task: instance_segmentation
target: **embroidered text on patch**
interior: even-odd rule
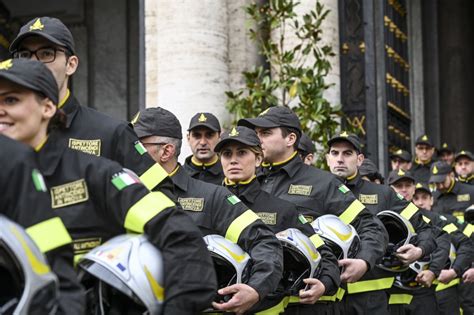
[[[268,225],[276,225],[277,221],[277,213],[262,212],[258,212],[256,213],[263,222]]]
[[[51,196],[52,208],[58,208],[67,206],[87,201],[89,197],[87,185],[84,179],[81,179],[76,181],[57,186],[51,188]]]
[[[377,194],[369,195],[360,194],[359,199],[363,204],[378,204],[378,196]]]
[[[461,194],[457,196],[457,201],[460,202],[470,201],[470,195],[468,194]]]
[[[178,201],[183,209],[184,210],[199,212],[203,211],[204,203],[204,198],[178,198]]]
[[[69,141],[69,148],[86,153],[97,156],[100,156],[101,152],[101,140],[99,139],[90,140],[78,139],[70,138]]]
[[[312,189],[312,185],[295,185],[291,184],[288,191],[288,194],[293,195],[298,195],[309,196],[311,193]]]

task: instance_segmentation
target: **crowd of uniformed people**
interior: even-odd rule
[[[202,314],[474,314],[474,250],[472,240],[474,229],[474,154],[465,150],[456,151],[446,143],[437,149],[427,134],[416,139],[414,160],[409,152],[400,149],[390,154],[392,172],[385,179],[373,162],[364,157],[361,141],[356,135],[342,131],[329,140],[326,159],[330,172],[314,168],[315,144],[304,134],[298,116],[287,107],[271,107],[256,117],[241,119],[236,126],[223,130],[213,113],[201,112],[194,115],[185,136],[192,153],[182,165],[178,162],[183,140],[180,122],[173,113],[154,104],[136,114],[130,123],[114,119],[78,102],[68,87],[79,63],[71,33],[59,19],[41,16],[25,24],[11,44],[12,59],[0,62],[0,191],[0,314]]]

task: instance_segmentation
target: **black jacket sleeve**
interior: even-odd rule
[[[431,254],[431,262],[429,268],[437,277],[441,271],[444,267],[448,259],[450,246],[450,239],[449,235],[437,226],[433,226],[432,228],[437,246],[435,250]]]

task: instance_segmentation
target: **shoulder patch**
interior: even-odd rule
[[[263,222],[268,225],[276,225],[277,221],[277,213],[263,212],[256,212],[256,213]]]
[[[338,186],[338,190],[340,191],[344,194],[348,193],[350,190],[346,185],[342,184]]]
[[[234,195],[230,195],[228,196],[227,196],[226,200],[232,205],[234,205],[242,201],[236,196]]]
[[[379,195],[375,194],[368,195],[362,194],[359,195],[359,200],[364,204],[378,204],[378,196]]]
[[[134,172],[127,169],[123,169],[123,170],[113,175],[111,181],[114,186],[120,191],[129,186],[134,184],[141,183],[140,179],[138,177]]]
[[[298,217],[299,221],[303,224],[309,223],[309,222],[304,215],[300,214]]]
[[[457,201],[459,202],[463,202],[470,201],[470,195],[468,194],[459,194],[461,195],[457,195]]]
[[[199,212],[203,211],[204,205],[204,198],[178,198],[178,201],[183,209],[184,210]]]
[[[69,145],[68,143],[69,148],[89,154],[99,156],[101,155],[101,139],[87,140],[70,138],[69,141]]]
[[[404,198],[401,194],[397,193],[396,192],[396,196],[401,200],[404,200]]]
[[[47,188],[44,179],[42,175],[37,169],[33,169],[32,174],[32,179],[36,190],[42,192],[46,192],[47,190]]]
[[[135,150],[141,155],[145,154],[147,151],[147,150],[142,143],[139,140],[135,142],[134,145]]]
[[[88,252],[96,247],[100,246],[102,243],[102,239],[100,238],[86,238],[84,239],[77,239],[73,240],[73,247],[74,253],[75,255],[84,254]]]
[[[298,195],[309,196],[311,193],[313,186],[311,185],[295,185],[291,184],[288,191],[288,194],[293,195]]]
[[[80,179],[75,181],[61,185],[57,186],[51,188],[51,200],[53,209],[58,208],[64,207],[86,201],[90,198],[89,197],[87,185],[84,179]]]

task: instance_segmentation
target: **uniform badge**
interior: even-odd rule
[[[36,190],[42,192],[46,192],[47,190],[47,188],[43,177],[41,173],[36,169],[35,168],[32,172],[32,179]]]
[[[277,221],[277,213],[262,212],[258,212],[256,213],[263,222],[268,225],[276,225]]]
[[[457,195],[457,202],[463,202],[470,201],[470,195],[468,194],[459,194],[461,195]]]
[[[29,27],[29,31],[38,30],[43,30],[44,28],[44,26],[41,21],[40,18],[36,18],[38,19]]]
[[[229,195],[226,200],[232,205],[234,205],[242,201],[236,196],[234,195]]]
[[[198,119],[199,122],[206,122],[207,120],[207,118],[202,112]]]
[[[84,254],[97,247],[101,245],[103,239],[99,238],[85,238],[83,239],[79,239],[73,240],[73,247],[74,253],[75,255]]]
[[[378,204],[378,195],[376,194],[368,195],[360,194],[359,199],[363,204],[369,204],[373,205],[374,204]]]
[[[342,184],[338,186],[338,190],[342,192],[344,194],[348,193],[350,191],[348,187],[343,184]]]
[[[131,171],[127,169],[123,169],[122,171],[117,173],[113,175],[111,181],[114,186],[120,191],[129,186],[134,184],[141,183],[141,182],[137,175]]]
[[[89,198],[88,190],[87,185],[84,179],[81,179],[76,181],[57,186],[51,188],[51,200],[53,209],[58,208],[65,207],[71,205],[80,203],[88,200]]]
[[[12,61],[12,59],[8,59],[8,60],[1,62],[0,63],[0,70],[7,70],[13,66]]]
[[[397,193],[396,192],[396,196],[401,200],[404,200],[404,198],[401,194]]]
[[[136,141],[134,144],[135,150],[141,155],[145,154],[147,151],[143,144],[140,141]]]
[[[100,156],[101,152],[101,139],[87,140],[70,138],[69,141],[69,148],[89,154],[97,156]]]
[[[305,216],[301,214],[298,216],[299,221],[303,224],[309,223]]]
[[[309,215],[303,215],[304,219],[306,219],[307,222],[310,223],[314,221],[314,217]]]
[[[184,210],[199,212],[203,211],[204,205],[204,198],[178,198],[179,203],[183,209]]]
[[[312,189],[312,185],[295,185],[291,184],[288,191],[288,194],[293,195],[298,195],[309,196],[311,193]]]

